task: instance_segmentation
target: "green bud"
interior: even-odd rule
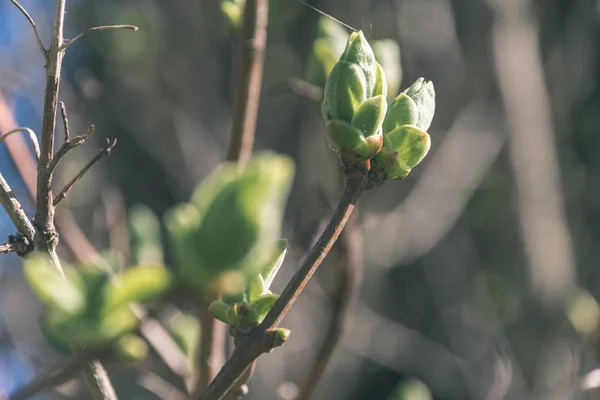
[[[136,335],[132,334],[127,334],[118,340],[113,347],[113,349],[118,360],[124,362],[135,362],[143,360],[147,358],[149,350],[146,342]]]
[[[265,283],[263,277],[259,274],[252,278],[246,286],[246,299],[248,302],[252,302],[259,298],[264,293],[265,289]]]
[[[273,349],[282,345],[288,340],[291,333],[292,332],[288,329],[284,328],[278,328],[273,331],[272,332],[271,336],[272,338],[271,349]]]
[[[380,181],[383,179],[401,179],[407,176],[413,167],[417,165],[426,155],[430,147],[430,138],[427,133],[411,125],[403,125],[384,135],[383,147],[377,156],[373,159],[373,165],[372,176],[376,176],[375,181]]]
[[[226,318],[227,322],[229,325],[233,325],[237,323],[240,319],[239,305],[243,303],[236,303],[231,306],[227,312]]]
[[[324,91],[324,101],[326,104],[327,115],[335,119],[350,122],[355,112],[363,101],[367,98],[367,85],[364,74],[358,65],[347,62],[340,61],[333,68],[327,80]]]
[[[408,88],[404,93],[412,99],[416,103],[419,113],[418,122],[414,125],[423,131],[427,131],[431,124],[435,111],[435,90],[432,82],[425,82],[424,78],[420,78]]]
[[[229,311],[232,307],[221,300],[216,300],[211,303],[209,307],[209,311],[214,318],[228,324],[230,323],[229,318]]]
[[[159,220],[155,214],[149,207],[142,205],[136,205],[128,212],[130,240],[133,259],[135,264],[147,263],[158,264],[163,264],[164,260],[161,239],[161,229]]]
[[[377,67],[374,52],[361,31],[351,33],[347,43],[346,48],[340,58],[340,62],[347,62],[358,65],[363,72],[366,82],[366,96],[370,97],[374,95],[374,90],[377,84]]]
[[[413,125],[423,131],[427,131],[431,124],[435,110],[435,90],[432,82],[425,82],[423,78],[419,78],[415,83],[394,99],[389,108],[384,122],[383,127],[386,132],[390,132],[396,128],[403,125]]]

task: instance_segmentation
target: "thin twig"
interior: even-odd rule
[[[73,39],[65,39],[65,40],[60,50],[64,50],[70,46],[78,40],[84,36],[90,33],[97,31],[101,31],[111,29],[126,29],[136,31],[139,29],[137,26],[131,25],[117,25],[99,26],[90,28],[74,37]]]
[[[55,208],[67,195],[74,186],[93,165],[101,159],[106,156],[108,156],[118,141],[116,139],[111,143],[107,141],[107,147],[103,149],[93,157],[75,177],[68,183],[56,197],[53,204]]]
[[[35,22],[28,12],[15,0],[11,0],[14,5],[19,9],[26,18],[32,27],[33,30],[37,40],[38,44],[39,47],[45,60],[48,60],[49,55],[48,54],[48,50],[46,50],[40,37],[36,26]]]
[[[264,58],[267,36],[268,10],[268,0],[247,0],[244,9],[243,24],[238,38],[236,74],[236,91],[234,103],[233,120],[227,156],[227,160],[245,162],[251,156],[254,140],[256,123],[260,97]]]
[[[272,346],[264,346],[264,340],[278,325],[287,313],[314,273],[329,252],[342,231],[368,181],[364,176],[355,176],[347,179],[344,193],[330,221],[318,240],[309,253],[297,272],[283,291],[279,299],[267,315],[259,327],[255,329],[247,336],[241,338],[233,353],[216,377],[199,398],[207,400],[221,399],[251,365],[258,356],[271,350]]]
[[[20,132],[27,132],[33,147],[35,153],[38,161],[40,157],[40,149],[37,137],[34,131],[29,128],[24,127],[20,127],[9,131],[1,135],[0,136],[0,144],[8,137],[12,134]]]
[[[69,141],[70,135],[69,121],[66,109],[64,102],[60,101],[59,104],[60,106],[62,119],[63,123],[64,137],[64,141],[65,143]]]
[[[362,281],[363,264],[362,243],[362,236],[355,212],[349,219],[337,245],[339,256],[337,264],[336,277],[337,281],[334,294],[332,298],[331,317],[321,345],[317,351],[314,364],[309,368],[309,372],[301,388],[300,393],[296,400],[308,400],[312,397],[319,383],[323,378],[328,364],[343,333],[349,310],[357,293]]]
[[[0,172],[0,203],[8,214],[11,220],[19,232],[31,242],[29,243],[33,243],[36,232],[34,226],[25,213],[17,199],[15,197],[10,187]]]
[[[69,139],[64,142],[56,153],[50,165],[51,172],[54,172],[57,166],[64,156],[71,150],[85,143],[86,140],[93,135],[95,129],[94,125],[89,125],[88,132],[84,135],[79,135],[74,137],[73,139]]]

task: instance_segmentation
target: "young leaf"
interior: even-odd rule
[[[124,273],[116,279],[108,284],[105,289],[105,303],[103,311],[105,315],[122,306],[132,302],[141,302],[153,299],[164,293],[170,287],[172,280],[171,275],[164,267],[150,265],[132,267],[124,271]]]
[[[264,290],[262,294],[269,289],[279,270],[284,260],[287,253],[287,249],[288,241],[285,239],[281,239],[276,242],[274,252],[275,250],[275,256],[272,261],[272,262],[268,264],[261,274],[264,280]]]
[[[27,280],[30,286],[39,298],[49,307],[58,309],[65,313],[72,314],[76,314],[82,311],[85,306],[84,284],[76,273],[69,267],[65,265],[65,276],[62,276],[50,263],[48,259],[40,255],[35,255],[25,260],[24,273]]]

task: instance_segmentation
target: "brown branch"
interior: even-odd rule
[[[69,142],[70,135],[70,131],[68,117],[66,109],[64,102],[60,101],[59,103],[61,111],[61,115],[63,123],[64,139],[65,143]]]
[[[56,206],[65,198],[73,187],[94,164],[104,157],[109,155],[112,150],[116,144],[117,140],[116,139],[111,143],[107,140],[107,147],[102,150],[92,158],[76,176],[68,183],[56,197],[54,201],[53,205]]]
[[[11,0],[13,4],[17,7],[26,18],[32,27],[39,47],[45,60],[47,61],[49,56],[48,52],[45,48],[42,42],[37,29],[35,22],[28,12],[15,0]]]
[[[236,74],[236,91],[234,103],[233,120],[226,160],[244,162],[249,159],[252,152],[260,97],[264,58],[267,36],[268,10],[268,0],[247,0],[245,6],[242,27],[238,38]]]
[[[15,133],[24,132],[28,133],[31,142],[38,161],[40,157],[40,150],[39,145],[36,134],[31,129],[24,127],[18,127],[7,132],[1,135],[0,136],[0,143],[4,142],[6,138]]]
[[[337,245],[339,256],[337,264],[337,284],[332,298],[331,317],[321,345],[316,353],[317,356],[314,363],[309,369],[309,373],[301,387],[300,395],[295,400],[306,400],[310,399],[324,376],[327,366],[342,335],[347,319],[348,312],[358,292],[362,278],[363,269],[362,236],[355,212],[349,219]]]
[[[136,31],[139,29],[137,26],[131,25],[109,25],[107,26],[99,26],[90,28],[74,37],[73,39],[65,39],[63,44],[60,50],[64,50],[81,38],[86,35],[93,32],[106,30],[113,29],[126,29]]]
[[[34,226],[25,213],[2,174],[0,174],[0,203],[8,214],[11,220],[21,235],[28,239],[30,243],[33,243],[36,233]]]
[[[360,196],[363,192],[368,182],[367,178],[362,176],[352,176],[347,179],[344,193],[331,219],[317,242],[311,250],[297,272],[283,291],[279,299],[258,328],[254,329],[249,335],[240,339],[233,353],[216,377],[199,398],[206,400],[221,399],[235,384],[242,375],[262,353],[272,350],[273,346],[265,345],[265,339],[270,335],[287,313],[314,273],[329,252],[342,231]]]
[[[57,166],[64,156],[71,150],[85,143],[87,139],[93,135],[95,129],[94,125],[89,125],[88,132],[84,135],[75,136],[73,139],[68,139],[68,133],[65,133],[67,140],[64,142],[56,153],[52,161],[50,167],[53,174]],[[66,126],[68,120],[64,119],[63,120]],[[65,132],[68,132],[68,129],[65,129]]]

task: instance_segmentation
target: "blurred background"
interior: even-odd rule
[[[595,0],[314,0],[309,3],[364,33],[370,41],[392,39],[400,49],[383,50],[388,76],[395,76],[403,89],[422,76],[434,82],[437,95],[436,115],[430,132],[433,145],[428,157],[403,181],[393,181],[366,193],[360,203],[351,241],[333,251],[282,325],[293,331],[284,347],[260,358],[247,399],[295,399],[311,369],[336,304],[344,254],[352,254],[356,290],[340,342],[314,398],[415,400],[438,399],[600,399],[594,388],[600,385],[597,369],[600,281],[600,178],[600,128],[600,3]],[[93,122],[96,135],[63,163],[55,182],[59,189],[111,138],[119,139],[114,152],[82,179],[63,206],[71,212],[57,216],[62,238],[75,235],[71,246],[59,245],[62,258],[73,261],[81,253],[112,248],[118,256],[128,260],[127,215],[132,206],[144,203],[159,215],[178,202],[185,201],[198,183],[224,158],[229,134],[235,83],[235,25],[223,12],[219,1],[73,0],[67,3],[66,34],[69,38],[93,25],[135,24],[140,31],[111,31],[89,35],[68,50],[60,93],[69,113],[72,133],[83,134]],[[343,188],[336,156],[326,148],[319,99],[323,78],[315,68],[316,38],[327,37],[338,58],[348,30],[295,0],[271,0],[266,56],[255,147],[291,155],[298,165],[283,231],[292,246],[273,288],[277,293],[289,280],[335,206]],[[0,389],[11,391],[64,358],[46,344],[39,329],[40,305],[24,283],[19,257],[3,254],[0,260]],[[8,0],[0,1],[0,131],[15,125],[32,127],[39,135],[44,85],[43,61],[29,24]],[[182,379],[159,371],[152,359],[138,366],[108,368],[118,393],[126,399],[175,398]],[[27,147],[0,145],[0,169],[31,216],[34,207],[22,161],[29,156]],[[22,0],[39,27],[43,42],[49,43],[53,2]],[[71,382],[45,398],[77,398],[78,382]],[[0,237],[16,233],[5,212],[0,212]]]

